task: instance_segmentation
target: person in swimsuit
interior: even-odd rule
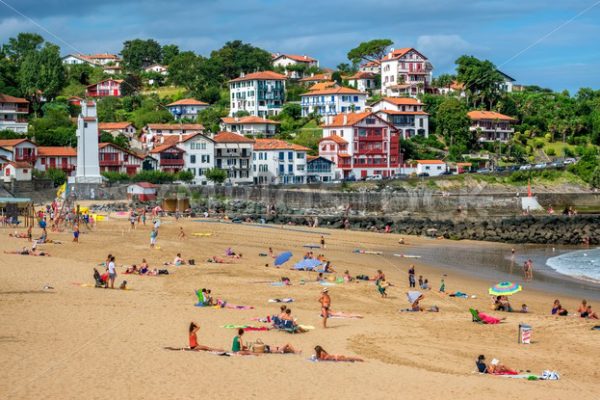
[[[586,312],[587,308],[587,300],[583,299],[581,303],[578,309],[577,308],[577,313],[581,314],[585,312]]]
[[[73,242],[78,243],[79,243],[79,236],[80,232],[79,231],[79,227],[77,223],[76,222],[73,226]]]
[[[318,345],[314,348],[315,352],[316,359],[322,361],[335,361],[358,362],[363,362],[364,360],[358,357],[352,357],[340,355],[333,355],[326,352],[321,346]]]
[[[599,319],[598,315],[592,310],[592,306],[591,305],[587,305],[587,309],[579,315],[583,318],[594,319]]]
[[[197,337],[197,333],[199,330],[199,326],[195,323],[191,321],[189,328],[189,349],[197,351],[211,351],[224,352],[224,350],[220,349],[213,348],[206,346],[198,344]]]
[[[238,335],[234,337],[232,345],[232,352],[239,355],[257,355],[260,353],[255,353],[249,350],[249,349],[244,343],[242,337],[244,333],[244,329],[240,328],[239,330],[238,328]]]
[[[325,287],[322,291],[322,295],[319,299],[319,301],[321,305],[321,315],[323,319],[323,328],[327,328],[327,320],[329,315],[329,311],[331,303],[331,299],[328,293],[328,289]]]

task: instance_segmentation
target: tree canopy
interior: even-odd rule
[[[489,110],[495,102],[499,99],[500,93],[500,84],[505,80],[493,63],[487,60],[480,60],[475,57],[463,55],[456,60],[457,70],[457,81],[464,84],[464,90],[467,94],[469,103],[476,107],[481,106],[485,107]]]
[[[123,65],[127,71],[133,72],[137,72],[143,68],[152,64],[161,62],[163,55],[161,45],[156,41],[152,39],[143,40],[143,39],[126,40],[123,44],[123,48],[120,53],[123,59]]]
[[[350,50],[347,55],[348,59],[354,64],[359,64],[362,62],[376,61],[382,59],[386,54],[389,48],[393,43],[393,41],[389,39],[376,39],[369,41],[360,43],[358,46]]]
[[[257,71],[268,70],[271,68],[272,57],[270,52],[264,50],[238,40],[228,42],[220,49],[211,52],[210,58],[215,64],[215,68],[226,81],[237,77],[242,73],[249,73]]]

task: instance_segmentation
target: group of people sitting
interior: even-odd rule
[[[424,279],[422,275],[419,275],[418,284],[421,290],[431,290],[431,287],[429,283],[427,278]]]
[[[124,273],[126,274],[149,275],[147,276],[168,275],[170,272],[166,269],[162,269],[160,270],[156,268],[152,269],[149,266],[145,258],[144,257],[139,265],[134,264],[127,268]]]
[[[232,248],[228,247],[225,252],[225,255],[228,257],[235,258],[233,259],[238,259],[242,258],[242,253],[238,253],[234,252]]]
[[[206,288],[202,288],[202,289],[196,292],[198,299],[198,305],[206,306],[210,306],[219,305],[218,301],[213,298],[211,290]]]
[[[588,301],[584,299],[581,303],[577,310],[577,315],[582,318],[591,319],[595,319],[595,320],[599,319],[598,314],[593,310],[591,305],[586,302]],[[569,315],[567,310],[561,305],[560,300],[556,299],[554,302],[551,312],[552,315],[565,316]]]
[[[291,313],[291,309],[284,305],[280,306],[280,314],[271,316],[271,320],[275,328],[284,330],[295,333],[302,333],[307,331],[298,324],[296,319],[292,317]]]

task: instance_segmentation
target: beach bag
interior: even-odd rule
[[[265,345],[260,338],[255,341],[252,346],[252,351],[255,353],[264,353],[265,351]]]
[[[168,275],[169,273],[167,269],[160,269],[162,270],[158,270],[158,275]]]
[[[189,261],[188,259],[188,264],[191,265],[195,265],[195,261],[194,259],[190,259]]]

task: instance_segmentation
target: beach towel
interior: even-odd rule
[[[230,329],[242,329],[245,331],[267,331],[271,329],[270,327],[258,327],[256,326],[244,325],[228,324],[223,326],[223,328]]]
[[[469,298],[469,295],[465,293],[459,291],[457,292],[456,292],[449,294],[449,297],[454,297]]]
[[[496,318],[481,312],[479,312],[478,315],[479,318],[483,323],[488,324],[498,324],[502,321],[500,319]]]
[[[270,282],[270,285],[273,286],[287,286],[290,285],[284,282]]]
[[[192,236],[199,237],[208,237],[212,236],[212,233],[206,232],[196,232],[192,233]]]
[[[323,281],[319,281],[319,284],[323,286],[335,286],[336,284],[337,283]]]
[[[308,248],[320,248],[321,246],[317,244],[306,244],[304,245],[303,246],[303,247]]]
[[[276,298],[274,299],[269,299],[268,302],[271,303],[290,303],[294,301],[293,298]]]
[[[393,254],[394,256],[404,258],[418,259],[422,257],[418,255],[397,254]]]
[[[381,255],[384,253],[381,251],[374,251],[368,250],[356,249],[352,251],[354,252],[352,253],[361,254],[366,254],[377,255]]]

